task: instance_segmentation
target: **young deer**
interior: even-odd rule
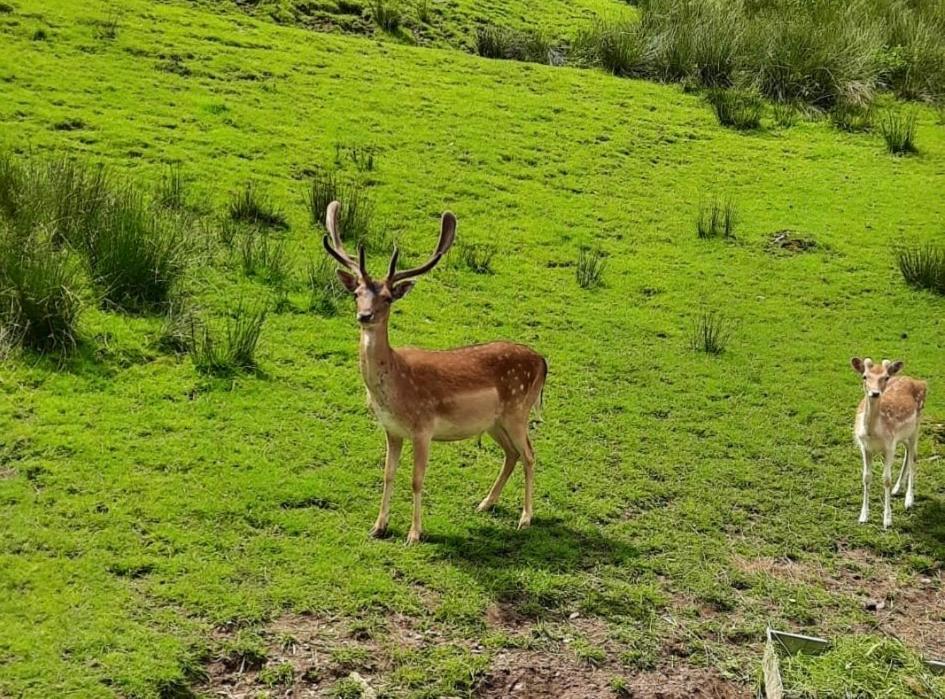
[[[855,357],[850,361],[853,368],[862,377],[865,396],[858,406],[854,429],[855,438],[861,449],[863,461],[863,501],[859,520],[862,524],[868,520],[869,508],[870,461],[877,452],[884,457],[883,483],[884,487],[884,529],[892,524],[890,496],[898,494],[904,474],[908,480],[904,506],[908,509],[913,506],[916,454],[921,415],[926,396],[927,383],[904,376],[897,376],[903,365],[902,361],[883,360],[881,365],[875,365],[870,358],[862,359]],[[892,468],[897,446],[901,442],[905,444],[906,451],[902,467],[895,486],[891,487]]]
[[[364,249],[361,245],[357,262],[343,250],[338,221],[340,202],[334,201],[327,208],[326,223],[328,234],[322,239],[326,251],[345,268],[336,271],[342,283],[355,297],[361,333],[360,364],[369,404],[386,432],[387,444],[383,493],[378,517],[370,534],[378,538],[386,533],[395,473],[405,438],[413,443],[413,518],[407,541],[415,544],[421,537],[421,494],[431,441],[452,441],[475,437],[487,431],[505,452],[505,463],[491,490],[478,507],[480,512],[492,508],[518,460],[522,460],[525,476],[524,505],[518,527],[528,527],[532,517],[534,454],[528,435],[529,413],[541,396],[548,367],[544,357],[525,346],[500,341],[445,351],[431,351],[409,348],[392,349],[388,341],[388,322],[392,303],[402,298],[414,285],[414,279],[433,269],[455,241],[456,219],[450,212],[442,214],[440,238],[434,254],[423,266],[397,272],[398,249],[394,249],[385,279],[373,280],[366,267]]]

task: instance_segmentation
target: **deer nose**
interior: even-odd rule
[[[359,311],[357,314],[357,320],[361,323],[367,323],[371,321],[374,316],[374,312],[367,312]]]
[[[870,390],[868,395],[872,398],[878,398],[881,394],[881,392],[877,390]]]

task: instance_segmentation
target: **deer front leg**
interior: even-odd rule
[[[861,446],[862,459],[863,463],[862,472],[863,494],[861,510],[859,518],[859,523],[867,523],[869,516],[869,488],[871,479],[870,466],[870,456],[866,448]]]
[[[422,531],[421,510],[422,490],[428,459],[430,444],[430,436],[416,436],[413,440],[414,464],[412,483],[413,495],[413,514],[412,525],[407,538],[407,544],[419,543]]]
[[[895,447],[887,449],[884,460],[883,476],[884,496],[884,506],[883,525],[884,529],[888,529],[892,523],[891,498],[892,476],[892,469],[895,456]]]
[[[388,524],[391,498],[395,480],[396,471],[402,451],[403,439],[388,432],[387,437],[387,450],[385,463],[383,493],[378,517],[370,533],[371,537],[380,538],[386,534]]]

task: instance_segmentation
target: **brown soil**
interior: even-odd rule
[[[865,549],[848,549],[840,553],[841,559],[832,570],[815,563],[763,558],[749,560],[736,557],[733,561],[736,567],[747,573],[761,573],[787,580],[818,586],[833,594],[855,598],[865,611],[872,616],[872,621],[859,627],[861,631],[881,632],[898,638],[911,648],[931,659],[941,659],[942,651],[941,639],[945,637],[945,574],[941,571],[929,574],[903,574],[881,557]]]

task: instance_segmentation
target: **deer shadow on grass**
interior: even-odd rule
[[[569,608],[576,599],[586,603],[588,588],[577,583],[581,573],[590,572],[603,566],[618,566],[626,573],[624,580],[632,578],[642,554],[637,548],[628,543],[610,537],[598,529],[572,527],[559,517],[536,517],[529,528],[522,530],[510,529],[507,524],[496,522],[475,523],[465,532],[453,534],[427,533],[424,545],[430,547],[436,558],[449,563],[469,574],[482,588],[490,591],[497,602],[513,606],[518,613],[532,617],[544,616],[560,608]],[[614,595],[596,590],[592,595],[597,606],[634,604],[633,599],[626,602],[610,598],[621,595],[614,589]]]
[[[903,530],[912,537],[919,552],[935,560],[940,567],[945,568],[945,499],[934,496],[917,496],[915,506],[915,513]]]

